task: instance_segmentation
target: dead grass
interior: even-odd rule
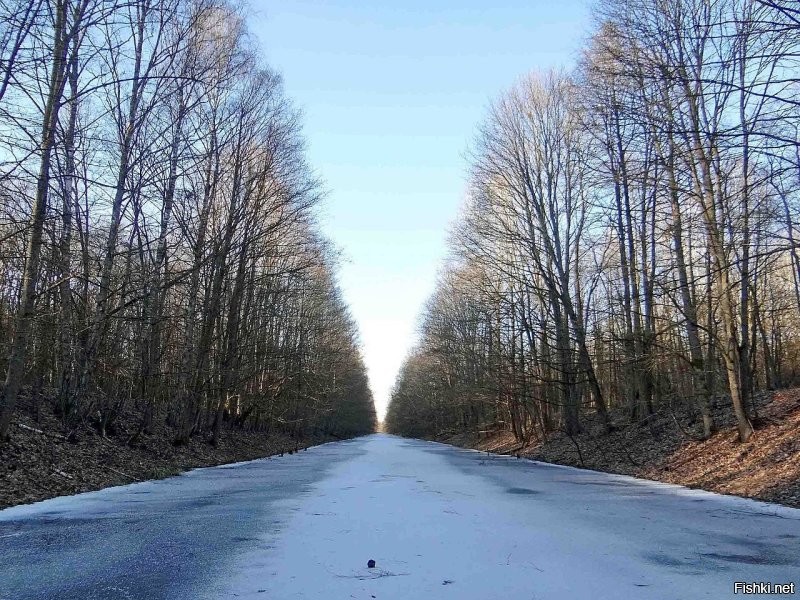
[[[739,443],[736,432],[729,429],[720,432],[705,441],[690,441],[683,444],[674,452],[652,467],[642,470],[642,476],[667,482],[708,489],[723,493],[756,498],[800,507],[800,389],[777,392],[761,409],[755,435],[745,444]]]
[[[602,434],[597,424],[590,423],[586,432],[571,438],[563,434],[555,434],[543,443],[523,446],[508,432],[489,432],[483,435],[462,434],[442,440],[455,445],[506,454],[515,454],[543,461],[629,475],[718,492],[800,507],[800,388],[759,395],[755,402],[758,417],[755,421],[756,433],[746,444],[739,443],[732,413],[726,406],[715,410],[715,418],[721,426],[720,431],[707,440],[699,441],[699,424],[692,408],[684,405],[665,408],[646,421],[631,424],[620,414],[614,414],[615,431],[610,434]]]
[[[24,400],[13,425],[9,442],[0,446],[0,508],[144,480],[168,477],[195,467],[210,466],[259,458],[329,441],[334,438],[320,434],[297,441],[284,434],[266,434],[236,430],[225,431],[220,442],[216,447],[201,438],[193,438],[188,445],[176,447],[171,443],[175,433],[162,424],[151,435],[141,436],[135,444],[127,444],[139,424],[133,415],[122,420],[115,436],[102,437],[90,426],[81,426],[71,440],[64,437],[60,421],[47,410],[42,410],[37,421],[32,418],[33,412]]]

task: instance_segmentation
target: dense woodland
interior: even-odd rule
[[[423,311],[419,343],[407,359],[395,386],[387,419],[388,430],[410,436],[436,437],[452,433],[505,429],[521,441],[541,440],[557,430],[571,436],[591,427],[609,431],[620,413],[632,422],[643,423],[656,411],[681,407],[694,412],[698,434],[708,438],[716,429],[713,408],[723,403],[732,406],[741,442],[749,439],[757,422],[752,398],[760,391],[799,384],[800,364],[800,7],[792,0],[601,0],[595,8],[595,25],[574,72],[532,73],[494,102],[472,148],[468,199],[450,241],[450,256],[441,272],[438,288]]]
[[[230,426],[302,436],[313,431],[348,437],[373,430],[375,415],[355,326],[336,284],[337,252],[321,233],[314,214],[322,188],[305,159],[298,115],[282,92],[281,78],[264,63],[237,7],[220,0],[3,0],[0,6],[0,365],[5,373],[0,402],[0,440],[11,432],[21,400],[38,411],[55,411],[68,433],[80,424],[94,426],[102,435],[113,434],[121,414],[137,415],[133,440],[166,423],[178,445],[199,434],[214,442]]]

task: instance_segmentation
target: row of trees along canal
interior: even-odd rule
[[[306,163],[297,115],[282,92],[280,78],[262,62],[238,9],[219,0],[11,0],[2,3],[0,26],[0,358],[5,375],[0,404],[0,438],[7,436],[19,396],[31,393],[34,404],[51,405],[68,429],[88,420],[105,435],[125,411],[140,415],[137,434],[149,432],[158,418],[168,422],[178,444],[201,432],[216,441],[226,425],[299,434],[317,429],[347,436],[373,430],[374,410],[354,325],[335,283],[336,254],[314,220],[321,187]]]
[[[751,437],[754,392],[797,383],[800,362],[800,271],[798,205],[800,198],[800,70],[800,8],[790,0],[604,0],[595,7],[595,27],[574,73],[536,73],[525,78],[493,104],[472,149],[468,202],[450,241],[450,257],[422,317],[421,340],[404,365],[393,393],[387,422],[390,431],[422,437],[503,426],[522,441],[558,430],[575,435],[592,419],[608,430],[611,409],[626,410],[632,421],[643,421],[658,408],[689,402],[706,437],[715,430],[713,403],[731,403],[741,441]]]

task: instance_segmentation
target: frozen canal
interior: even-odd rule
[[[324,445],[294,455],[199,470],[165,480],[132,485],[0,511],[0,599],[300,599],[511,599],[532,600],[734,598],[734,582],[800,583],[800,510],[615,476],[460,450],[437,444],[377,435]]]

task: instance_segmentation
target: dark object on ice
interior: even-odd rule
[[[367,564],[369,569],[375,568],[376,564],[375,560],[371,559],[370,559]]]

